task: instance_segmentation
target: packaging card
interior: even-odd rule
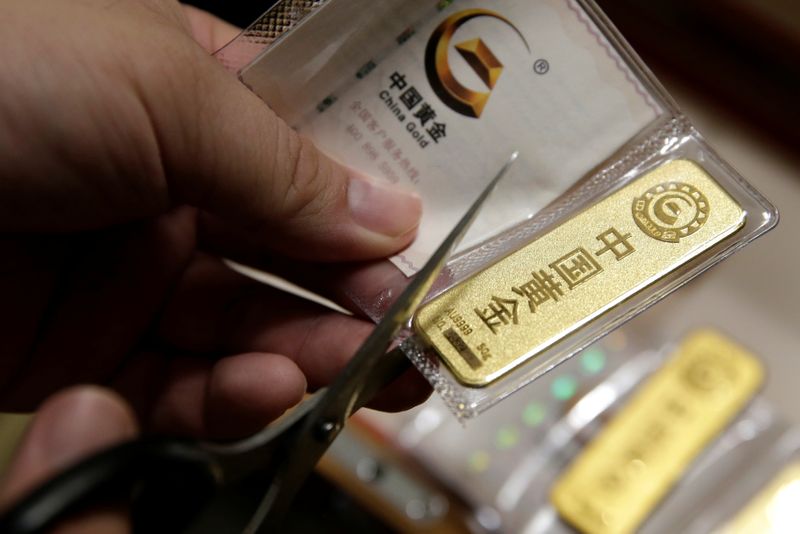
[[[575,0],[515,0],[436,2],[429,0],[332,0],[269,48],[241,74],[242,80],[289,122],[335,158],[374,177],[417,189],[424,200],[424,215],[416,242],[392,260],[407,276],[417,271],[513,150],[521,151],[521,158],[462,243],[462,249],[472,247],[531,217],[663,114],[662,109]]]

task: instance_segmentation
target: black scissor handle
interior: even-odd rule
[[[7,534],[24,534],[45,533],[63,519],[92,505],[123,500],[131,503],[134,532],[180,532],[200,512],[216,491],[218,471],[213,457],[190,442],[165,439],[140,439],[117,445],[77,463],[32,491],[0,517],[0,532]]]

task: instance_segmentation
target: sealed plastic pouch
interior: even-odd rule
[[[378,2],[333,0],[312,2],[282,1],[218,55],[275,111],[334,158],[370,176],[419,191],[425,210],[416,242],[388,262],[364,268],[346,289],[354,303],[376,320],[514,149],[521,156],[435,285],[428,302],[420,310],[404,343],[408,355],[460,418],[470,418],[530,382],[776,225],[777,211],[712,151],[592,2],[565,0],[517,0],[436,2],[419,0]]]

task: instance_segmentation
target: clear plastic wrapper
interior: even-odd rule
[[[494,409],[491,418],[482,418],[464,428],[448,415],[444,403],[431,402],[404,417],[366,414],[367,423],[389,436],[464,501],[470,504],[484,532],[557,533],[582,531],[569,525],[553,503],[553,488],[571,466],[616,419],[628,417],[624,413],[634,397],[655,377],[664,374],[684,340],[696,332],[664,344],[654,339],[665,334],[622,328],[585,350],[559,368]],[[747,402],[678,473],[668,492],[651,506],[636,532],[655,534],[667,533],[750,532],[737,526],[744,508],[798,460],[799,435],[763,397],[749,395]],[[783,511],[783,526],[797,524],[797,510]],[[650,403],[646,409],[656,420],[663,411],[665,403]],[[613,467],[615,459],[605,456],[601,459]],[[678,420],[672,430],[686,430]],[[591,484],[589,476],[581,479],[587,485]],[[650,472],[649,482],[658,476]]]
[[[376,320],[511,152],[519,149],[520,158],[436,283],[429,299],[457,290],[477,275],[537,242],[615,195],[678,160],[696,165],[742,213],[740,224],[636,285],[576,319],[564,319],[563,335],[553,335],[536,347],[525,347],[479,385],[466,379],[428,332],[433,327],[417,323],[404,343],[407,354],[460,419],[469,419],[550,370],[776,225],[777,210],[714,153],[592,1],[567,0],[426,1],[303,1],[283,0],[218,54],[226,65],[294,127],[335,158],[371,176],[419,191],[425,209],[417,242],[388,262],[365,268],[345,288],[352,301]],[[480,368],[494,352],[465,338],[478,329],[497,334],[477,305],[446,325],[449,344]],[[690,210],[705,216],[702,190],[698,201],[664,199],[661,223],[678,228]],[[635,219],[635,210],[617,236],[665,242]],[[545,276],[562,275],[551,301],[563,298],[579,283],[551,264]],[[576,268],[611,271],[588,251],[586,257],[570,258]],[[508,294],[503,302],[515,301],[515,314],[499,318],[517,323],[517,313],[527,313],[526,301]],[[534,297],[528,284],[527,302],[534,313]],[[680,173],[667,181],[682,184]],[[559,256],[542,258],[545,267]],[[578,244],[564,243],[564,252]]]

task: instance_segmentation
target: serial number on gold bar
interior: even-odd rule
[[[689,336],[666,365],[652,376],[570,466],[553,487],[551,499],[558,512],[566,521],[585,534],[625,534],[635,531],[670,490],[705,446],[721,432],[753,397],[763,382],[763,369],[759,361],[744,349],[713,330],[704,330]]]
[[[459,381],[470,386],[484,386],[545,350],[574,331],[699,255],[741,228],[745,221],[745,211],[697,164],[687,160],[673,160],[651,171],[519,250],[437,297],[421,308],[414,319],[415,329],[438,353]]]

